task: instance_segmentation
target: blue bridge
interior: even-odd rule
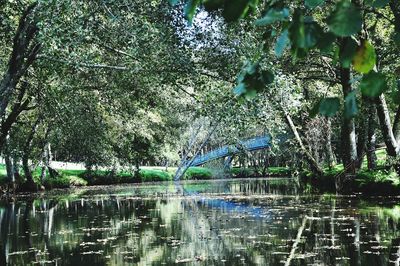
[[[252,151],[269,148],[271,145],[271,137],[268,135],[257,137],[242,141],[235,145],[226,145],[222,147],[213,150],[209,152],[202,155],[198,155],[191,159],[184,162],[182,166],[178,169],[175,175],[175,180],[179,180],[184,174],[189,167],[194,166],[199,166],[204,164],[210,161],[222,158],[229,157],[231,161],[232,156],[241,152],[246,151]]]

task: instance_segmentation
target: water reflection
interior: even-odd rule
[[[378,199],[365,201],[350,197],[322,196],[318,195],[300,196],[292,180],[286,179],[273,181],[260,179],[210,182],[191,182],[178,185],[171,183],[160,185],[126,186],[69,191],[70,193],[48,194],[39,199],[18,199],[12,202],[0,201],[0,265],[27,265],[31,264],[62,265],[118,265],[131,264],[144,265],[182,263],[198,263],[208,265],[222,264],[231,265],[309,265],[399,265],[400,249],[399,222],[400,206],[396,206],[396,199]]]

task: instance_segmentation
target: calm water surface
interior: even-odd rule
[[[254,180],[230,180],[134,185],[86,188],[47,193],[34,197],[18,197],[12,201],[0,200],[0,265],[167,265],[171,264],[194,265],[393,265],[399,265],[400,258],[400,207],[399,198],[377,198],[361,199],[355,196],[308,195],[300,191],[293,179],[258,179]]]

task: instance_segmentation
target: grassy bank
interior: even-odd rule
[[[365,195],[400,195],[400,177],[393,167],[387,163],[387,155],[385,149],[376,150],[377,160],[377,167],[373,170],[368,170],[366,158],[364,158],[362,166],[356,175],[356,176],[349,185],[351,186],[351,191]],[[315,176],[311,173],[306,171],[301,174],[301,179],[305,184],[310,186],[312,190],[320,192],[327,192],[325,191],[333,192],[336,190],[335,185],[335,179],[344,173],[344,168],[342,164],[339,164],[331,168],[324,168],[324,176],[318,177]]]
[[[176,170],[176,168],[169,168],[169,170],[151,169],[141,169],[138,176],[136,176],[131,172],[126,171],[118,172],[99,170],[88,172],[85,170],[58,170],[58,176],[52,179],[48,173],[42,186],[47,189],[60,188],[65,188],[77,186],[98,185],[105,185],[127,183],[158,182],[161,181],[172,181]],[[206,180],[216,178],[218,178],[216,174],[213,170],[203,167],[190,167],[186,172],[182,179],[187,180]],[[252,168],[245,168],[247,169],[233,167],[229,172],[225,174],[225,177],[237,178],[248,177],[258,177],[261,175]],[[267,176],[290,176],[290,169],[283,167],[269,167]],[[6,183],[6,170],[4,165],[0,165],[0,186],[4,186]],[[40,184],[40,170],[36,169],[32,174],[37,184]]]

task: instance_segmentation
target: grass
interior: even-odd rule
[[[268,174],[271,176],[290,176],[291,174],[291,169],[288,167],[268,167]]]
[[[211,179],[213,176],[213,174],[211,170],[207,168],[199,167],[190,167],[186,172],[184,176],[184,179]]]
[[[4,164],[0,164],[0,179],[2,177],[6,177],[6,173],[7,175],[6,170],[6,166]]]
[[[247,168],[243,168],[235,167],[231,169],[231,172],[232,176],[237,178],[244,177],[249,177],[260,176],[260,173],[257,173],[254,168],[251,167]],[[288,167],[268,167],[266,176],[284,177],[291,176],[291,169]]]
[[[80,177],[71,175],[72,176],[61,175],[60,177],[54,178],[49,177],[45,180],[43,185],[44,185],[46,189],[61,188],[68,188],[72,186],[85,186],[89,183],[87,181]]]
[[[353,187],[354,191],[357,191],[367,195],[386,195],[384,194],[396,195],[400,195],[400,178],[394,169],[387,164],[387,154],[385,149],[379,149],[376,151],[377,161],[376,160],[377,166],[375,170],[368,170],[367,165],[367,159],[364,155],[362,167],[358,172],[356,178],[353,183]],[[344,168],[343,164],[338,164],[331,168],[324,168],[324,175],[321,177],[315,178],[310,171],[303,174],[303,181],[309,183],[317,189],[324,191],[331,191],[335,189],[335,178],[344,172]]]
[[[59,176],[55,178],[51,178],[48,173],[45,180],[42,185],[47,189],[60,188],[66,188],[74,186],[99,185],[105,185],[125,183],[155,182],[162,181],[172,181],[176,170],[176,168],[169,168],[169,170],[151,169],[140,169],[139,177],[135,177],[133,173],[128,171],[116,172],[101,170],[95,170],[90,172],[90,173],[85,170],[58,170]],[[186,172],[183,179],[188,180],[206,180],[215,178],[215,173],[210,169],[203,167],[190,167]],[[244,169],[235,167],[230,170],[233,177],[246,177],[257,176],[257,173],[251,168]],[[290,175],[290,169],[286,167],[268,167],[268,175],[275,176],[286,176]],[[0,165],[0,185],[3,185],[7,183],[5,165]],[[37,168],[32,173],[34,179],[36,183],[40,184],[40,179],[41,169]]]
[[[143,169],[142,171],[141,169],[139,174],[142,182],[146,182],[163,181],[169,181],[173,180],[173,175],[169,172],[161,170]]]

